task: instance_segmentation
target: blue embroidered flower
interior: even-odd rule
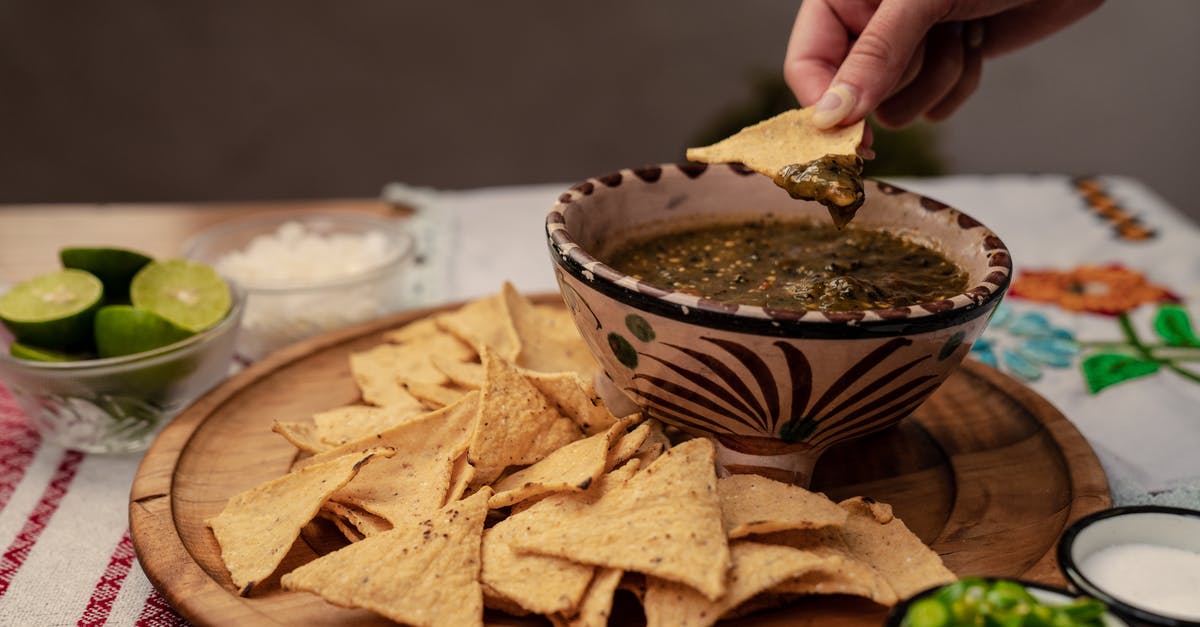
[[[1080,351],[1080,346],[1070,331],[1053,325],[1045,315],[1038,312],[1015,313],[1011,307],[1002,302],[992,316],[986,333],[972,346],[972,354],[980,361],[994,367],[1003,369],[1025,380],[1035,381],[1041,378],[1044,367],[1063,368],[1072,366]]]

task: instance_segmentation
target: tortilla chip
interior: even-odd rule
[[[370,404],[383,407],[396,407],[403,409],[424,409],[424,405],[401,386],[391,359],[393,345],[383,345],[361,353],[355,353],[350,356],[350,364],[352,375],[360,390],[363,400]]]
[[[318,513],[318,518],[323,518],[332,522],[348,541],[352,543],[363,540],[366,536],[360,532],[345,518],[328,509],[322,508]]]
[[[383,518],[360,508],[330,500],[322,506],[322,511],[330,513],[352,527],[360,539],[393,529],[393,525]],[[334,519],[335,525],[338,520]]]
[[[723,523],[729,538],[739,538],[754,534],[762,534],[791,529],[839,527],[845,524],[848,512],[824,496],[794,485],[782,483],[758,475],[742,474],[723,478],[718,481],[717,488],[721,502]]]
[[[397,526],[427,517],[445,504],[451,482],[452,466],[465,451],[477,416],[479,394],[474,392],[460,402],[372,437],[345,446],[364,445],[372,440],[395,450],[395,456],[365,469],[353,480],[334,494],[331,500],[354,505],[380,517]]]
[[[612,608],[614,595],[624,573],[620,569],[605,568],[597,570],[579,606],[577,615],[565,623],[571,627],[606,627]]]
[[[848,594],[867,598],[881,605],[890,606],[897,602],[897,595],[883,575],[853,552],[843,537],[843,527],[788,530],[755,537],[756,541],[784,545],[810,552],[819,556],[835,558],[840,560],[819,572],[807,574],[782,583],[774,588],[772,592],[804,594]]]
[[[770,589],[780,582],[820,568],[834,558],[825,558],[786,546],[739,541],[730,545],[732,567],[728,576],[728,586],[724,595],[717,599],[706,599],[704,595],[688,586],[651,576],[647,578],[647,590],[643,603],[647,620],[647,627],[707,626],[716,623],[722,615],[762,592]]]
[[[589,378],[599,368],[575,326],[573,320],[564,310],[538,309],[506,281],[501,292],[521,345],[520,351],[515,362],[519,367],[541,372],[574,372]]]
[[[283,589],[316,593],[335,605],[368,609],[398,622],[416,625],[482,625],[483,595],[479,582],[481,541],[490,490],[484,489],[472,497],[446,506],[426,520],[401,526],[326,555],[296,569],[282,578]]]
[[[564,415],[574,420],[587,436],[606,431],[617,419],[595,392],[590,380],[572,372],[544,373],[523,369],[522,374]]]
[[[655,421],[646,421],[633,430],[621,436],[612,446],[607,453],[605,465],[606,471],[618,466],[634,456],[646,441],[654,427]]]
[[[808,573],[781,583],[772,589],[773,592],[802,595],[829,595],[836,594],[857,596],[873,600],[881,605],[888,606],[894,605],[897,601],[895,593],[883,578],[874,569],[862,562],[851,560],[842,560],[839,564],[814,572]]]
[[[520,550],[562,557],[578,562],[636,571],[685,584],[695,588],[711,599],[719,598],[725,592],[725,574],[730,564],[728,547],[720,521],[720,505],[717,499],[713,444],[706,439],[694,439],[675,447],[625,483],[591,503],[586,499],[557,498],[551,506],[546,505],[551,496],[518,515],[527,531],[512,544]]]
[[[334,492],[352,480],[368,460],[388,457],[393,453],[385,448],[339,457],[325,463],[312,465],[267,482],[232,497],[218,516],[207,521],[220,547],[222,558],[236,587],[244,596],[258,582],[270,576],[278,566],[300,533],[302,527],[315,517],[323,504]]]
[[[411,439],[419,440],[428,433],[439,429],[443,420],[454,414],[458,426],[467,428],[469,434],[471,426],[470,421],[458,415],[460,411],[468,415],[472,412],[471,405],[475,404],[477,410],[478,393],[473,393],[466,396],[453,406],[430,412],[416,419],[401,424],[379,433],[370,435],[342,445],[298,462],[298,468],[312,464],[327,461],[343,455],[371,450],[379,447],[404,448],[413,446]]]
[[[410,381],[403,384],[407,391],[423,403],[429,406],[438,408],[447,406],[455,402],[471,390],[451,387],[448,380],[445,385],[416,381]]]
[[[311,423],[273,421],[272,430],[283,437],[299,450],[308,453],[318,453],[330,449],[331,445],[321,440],[315,425]]]
[[[485,384],[480,393],[479,421],[470,445],[470,462],[477,469],[472,485],[491,484],[509,465],[527,465],[535,463],[562,446],[582,436],[571,420],[562,416],[512,365],[485,347],[481,355],[487,376]]]
[[[483,539],[481,581],[502,597],[531,612],[547,614],[573,609],[579,604],[585,593],[594,571],[593,567],[557,557],[515,552],[511,545],[512,539],[523,533],[520,523],[507,518],[486,531]]]
[[[494,587],[497,593],[511,601],[529,607],[539,607],[548,611],[560,607],[575,607],[585,592],[593,571],[593,567],[562,558],[514,551],[511,545],[512,538],[523,534],[528,516],[539,517],[538,511],[554,511],[567,501],[593,503],[627,482],[638,471],[638,462],[632,461],[603,476],[584,492],[550,494],[536,501],[528,500],[516,504],[508,518],[496,524],[485,539],[482,579],[485,584]],[[540,573],[550,573],[557,582],[544,586]]]
[[[939,555],[927,546],[899,519],[894,517],[890,506],[865,497],[856,497],[838,503],[850,513],[841,534],[852,553],[878,571],[901,599],[906,599],[918,592],[927,588],[956,581],[957,577],[945,567]]]
[[[441,355],[432,355],[431,359],[432,365],[440,371],[456,386],[469,389],[479,389],[484,384],[484,369],[481,363],[469,362],[454,360]]]
[[[429,413],[419,402],[410,407],[398,406],[379,407],[366,405],[354,405],[341,407],[315,414],[312,417],[318,439],[331,446],[337,446],[378,433],[423,415]]]
[[[706,147],[688,148],[686,155],[689,160],[707,163],[739,163],[773,178],[786,165],[811,162],[826,155],[856,155],[863,138],[864,122],[827,130],[819,130],[811,124],[812,109],[793,109],[748,127],[725,139]]]
[[[489,609],[500,611],[513,616],[526,616],[531,613],[490,587],[486,582],[481,582],[485,607]]]
[[[484,347],[490,348],[495,354],[508,361],[516,361],[521,348],[520,341],[508,310],[503,293],[471,302],[454,311],[439,315],[435,320],[438,327],[454,335],[472,347],[476,353],[482,354]]]
[[[520,501],[552,492],[585,490],[605,472],[609,448],[614,440],[626,429],[626,423],[614,424],[608,431],[573,442],[551,453],[545,458],[492,484],[495,493],[489,501],[489,507],[494,509],[509,506]]]
[[[430,336],[445,333],[438,326],[434,318],[427,317],[417,320],[399,328],[384,333],[383,338],[386,342],[400,344],[423,341]]]
[[[469,485],[474,478],[475,474],[475,468],[470,464],[467,454],[462,454],[455,461],[451,470],[451,482],[446,499],[446,503],[452,502],[462,499]]]

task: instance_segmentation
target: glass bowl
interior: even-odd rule
[[[226,377],[233,362],[234,347],[245,304],[245,294],[236,286],[231,286],[233,301],[228,315],[216,326],[176,343],[150,351],[118,357],[70,362],[39,362],[9,357],[7,340],[0,342],[0,381],[8,388],[27,417],[44,438],[61,446],[90,453],[126,453],[144,450],[161,428],[192,402]]]
[[[311,213],[256,216],[222,223],[202,232],[188,242],[183,252],[185,257],[211,265],[233,282],[237,282],[247,293],[246,313],[237,347],[238,356],[249,361],[256,361],[279,348],[321,333],[386,315],[404,307],[406,271],[414,255],[414,240],[396,220],[367,214],[315,212]],[[235,276],[222,270],[221,260],[232,253],[243,251],[257,238],[275,234],[287,223],[299,224],[308,233],[322,236],[379,234],[384,237],[386,254],[379,262],[339,278],[306,280],[267,280]]]

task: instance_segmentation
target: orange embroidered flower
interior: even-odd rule
[[[1102,266],[1081,266],[1067,272],[1053,271],[1022,271],[1012,283],[1009,295],[1034,301],[1054,303],[1067,310],[1116,315],[1132,310],[1142,304],[1167,301],[1178,302],[1179,298],[1166,288],[1150,283],[1142,273],[1124,267],[1118,264]]]

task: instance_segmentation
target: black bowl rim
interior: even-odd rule
[[[1193,621],[1160,615],[1133,606],[1112,596],[1084,576],[1071,555],[1071,549],[1078,535],[1085,529],[1095,523],[1106,519],[1141,514],[1160,514],[1177,515],[1200,520],[1200,511],[1178,507],[1154,505],[1137,505],[1117,507],[1099,511],[1080,518],[1073,523],[1063,532],[1057,545],[1056,554],[1059,566],[1072,585],[1086,594],[1102,601],[1117,613],[1137,620],[1165,627],[1200,627],[1200,621]]]
[[[997,576],[966,576],[959,579],[980,579],[988,582],[1007,581],[1017,583],[1027,588],[1034,588],[1044,591],[1051,592],[1074,598],[1084,597],[1089,595],[1076,593],[1070,589],[1017,578]],[[949,584],[941,584],[925,589],[898,603],[891,608],[884,622],[882,627],[898,627],[908,609],[913,602],[929,596]],[[1107,613],[1125,622],[1125,618],[1113,612],[1108,602],[1102,599],[1095,599],[1106,605]]]
[[[578,245],[565,227],[564,212],[568,205],[601,190],[618,187],[624,179],[650,184],[658,181],[666,170],[676,170],[692,181],[710,169],[706,164],[672,163],[623,170],[578,183],[562,194],[547,214],[545,229],[549,251],[555,265],[602,294],[640,310],[706,327],[766,336],[829,339],[897,337],[955,327],[991,312],[1007,290],[1012,278],[1012,265],[1009,250],[995,233],[973,218],[941,202],[881,181],[870,180],[881,193],[892,195],[909,194],[929,211],[954,211],[963,230],[982,228],[989,260],[989,280],[968,287],[967,291],[945,300],[892,310],[871,310],[848,312],[824,312],[771,310],[688,296],[633,279],[598,260]],[[740,164],[728,164],[727,171],[739,176],[756,174]],[[636,288],[620,284],[621,280],[637,283]],[[685,298],[690,299],[689,303],[677,302]],[[920,310],[910,316],[910,310]]]

